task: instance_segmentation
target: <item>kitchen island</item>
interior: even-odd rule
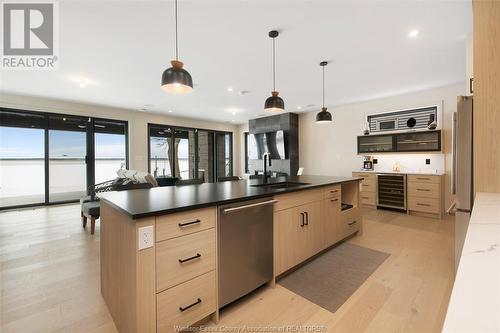
[[[121,332],[172,332],[191,325],[210,317],[216,322],[218,318],[219,304],[218,238],[219,234],[219,214],[218,207],[264,199],[272,203],[273,225],[273,271],[271,285],[284,273],[342,240],[363,229],[359,204],[359,182],[361,178],[351,177],[297,176],[275,179],[263,184],[261,180],[237,181],[176,187],[166,187],[107,193],[101,196],[101,291],[117,328]]]

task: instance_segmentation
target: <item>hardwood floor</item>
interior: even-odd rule
[[[336,313],[331,313],[278,285],[274,288],[265,287],[222,311],[219,326],[243,326],[320,325],[328,332],[440,332],[452,287],[454,270],[453,261],[453,219],[435,220],[384,211],[371,211],[364,213],[364,233],[348,241],[358,245],[392,254],[348,300]],[[0,332],[117,332],[99,290],[99,223],[94,237],[81,227],[78,204],[0,213],[0,286],[1,290],[0,311]]]

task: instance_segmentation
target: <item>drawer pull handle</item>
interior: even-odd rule
[[[183,227],[199,223],[202,222],[198,219],[190,222],[180,223],[178,223],[179,228],[180,227]]]
[[[301,213],[302,218],[300,226],[303,227],[305,226],[305,213],[301,212],[300,215]]]
[[[362,197],[362,199],[367,199],[368,201],[369,197]]]
[[[196,299],[198,300],[193,303],[185,307],[179,307],[179,309],[182,313],[183,312],[188,309],[196,305],[201,303],[203,301],[199,298]]]
[[[337,197],[336,199],[332,199],[329,201],[334,202],[335,202],[339,200]]]
[[[417,203],[418,206],[422,206],[429,207],[430,205],[431,204]]]
[[[181,259],[177,260],[180,262],[178,263],[183,263],[196,259],[201,257],[201,254],[197,253],[196,255],[185,259]]]
[[[420,189],[418,188],[415,190],[420,191],[430,191],[430,189]]]
[[[306,218],[305,220],[305,222],[306,220],[305,225],[309,225],[309,221],[308,212],[304,212]]]
[[[330,193],[337,193],[338,191],[338,189],[334,189],[336,190],[330,190]]]
[[[356,224],[358,222],[355,220],[352,222],[348,223],[349,226]]]
[[[422,180],[430,180],[430,178],[418,177],[415,179]]]
[[[362,184],[362,186],[366,186],[364,187],[371,186],[368,184]]]

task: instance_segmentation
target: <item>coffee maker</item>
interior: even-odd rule
[[[363,156],[363,170],[369,171],[373,170],[373,157],[371,156]]]

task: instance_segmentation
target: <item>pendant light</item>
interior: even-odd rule
[[[271,30],[268,35],[272,38],[273,52],[273,87],[272,96],[267,98],[265,104],[264,111],[271,113],[284,112],[284,102],[282,98],[278,96],[279,92],[276,89],[276,74],[275,51],[275,39],[280,34],[275,30]]]
[[[322,95],[323,97],[322,102],[322,106],[321,110],[316,116],[316,123],[331,123],[332,121],[332,117],[331,113],[327,111],[327,107],[325,107],[325,67],[328,63],[327,61],[323,61],[319,64],[322,68]]]
[[[175,60],[171,60],[171,65],[173,66],[165,70],[162,75],[162,83],[161,88],[165,91],[171,93],[179,94],[188,93],[192,91],[193,87],[193,83],[191,75],[183,68],[183,63],[178,60],[178,8],[178,0],[175,0]]]

